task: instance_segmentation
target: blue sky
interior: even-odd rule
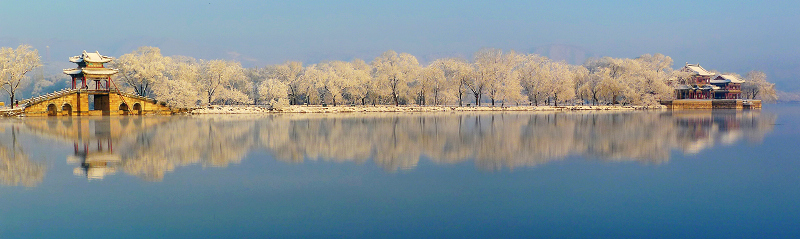
[[[234,59],[249,67],[295,60],[311,63],[327,60],[348,60],[359,58],[369,61],[385,50],[412,53],[423,62],[437,58],[457,56],[470,58],[473,52],[485,47],[546,54],[565,51],[567,55],[633,57],[648,53],[661,53],[672,57],[678,68],[685,62],[698,63],[709,69],[743,74],[751,70],[761,70],[784,91],[800,91],[800,26],[800,1],[671,1],[667,2],[617,1],[592,2],[568,1],[541,3],[525,1],[313,1],[141,1],[0,1],[0,46],[13,47],[21,43],[31,44],[41,52],[45,60],[48,45],[50,65],[68,67],[67,58],[84,50],[99,52],[116,57],[145,45],[160,47],[165,55],[184,55],[206,59]],[[583,57],[573,58],[566,59],[579,62]]]

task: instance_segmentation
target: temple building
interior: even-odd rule
[[[88,89],[87,81],[92,79],[95,83],[95,90],[103,90],[107,91],[111,88],[110,85],[113,84],[111,77],[119,71],[117,69],[105,68],[104,64],[112,61],[113,57],[103,56],[96,51],[95,53],[89,53],[83,51],[82,55],[70,57],[69,61],[78,64],[77,68],[67,69],[63,71],[66,74],[71,76],[72,82],[72,89],[78,89],[77,81],[81,81],[80,89]]]
[[[690,77],[686,84],[676,87],[675,92],[675,99],[741,99],[741,85],[745,81],[732,75],[719,75],[708,71],[698,64],[687,64],[679,70],[690,73]]]
[[[722,74],[717,76],[710,81],[711,85],[716,86],[716,88],[714,91],[714,99],[741,99],[741,86],[745,81],[733,75]]]

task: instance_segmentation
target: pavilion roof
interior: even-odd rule
[[[77,63],[84,62],[102,63],[106,63],[111,61],[114,59],[111,57],[105,56],[96,51],[95,53],[89,53],[84,50],[82,54],[78,56],[74,56],[69,58],[70,62]]]
[[[118,73],[118,70],[114,69],[106,68],[74,68],[70,69],[64,69],[63,71],[64,73],[69,75],[82,74],[103,75],[112,75]]]

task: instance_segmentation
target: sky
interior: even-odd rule
[[[603,56],[633,58],[643,54],[659,53],[672,57],[675,69],[687,62],[701,64],[705,69],[744,74],[752,70],[764,71],[779,90],[800,92],[800,1],[576,1],[563,0],[541,3],[533,1],[307,1],[303,0],[285,1],[244,0],[164,1],[0,1],[0,46],[9,48],[28,43],[38,50],[52,73],[72,65],[66,59],[85,50],[115,57],[128,53],[141,46],[158,46],[164,55],[183,55],[201,59],[224,59],[240,61],[244,67],[258,67],[293,60],[308,64],[329,60],[363,59],[368,62],[387,50],[411,53],[423,63],[446,57],[471,58],[473,53],[483,48],[496,48],[524,53],[535,53],[581,65],[586,58]]]

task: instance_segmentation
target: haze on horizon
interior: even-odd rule
[[[184,55],[197,58],[238,60],[246,67],[262,66],[296,59],[307,64],[330,60],[348,60],[359,58],[370,61],[388,49],[413,54],[423,63],[442,57],[463,57],[468,59],[479,49],[489,47],[542,55],[580,65],[588,57],[634,57],[648,53],[660,53],[672,57],[677,68],[685,62],[698,63],[709,69],[743,74],[752,70],[763,70],[780,91],[800,91],[797,77],[800,73],[800,29],[794,27],[800,20],[800,2],[790,1],[674,1],[667,3],[628,1],[535,3],[527,1],[509,1],[502,3],[491,1],[415,1],[393,2],[358,1],[163,1],[144,0],[135,2],[93,1],[80,2],[46,1],[31,2],[11,1],[0,2],[0,9],[6,10],[0,17],[0,46],[15,47],[20,44],[29,44],[38,49],[48,72],[55,74],[72,65],[66,59],[85,50],[116,57],[130,52],[141,46],[160,47],[164,55]]]

